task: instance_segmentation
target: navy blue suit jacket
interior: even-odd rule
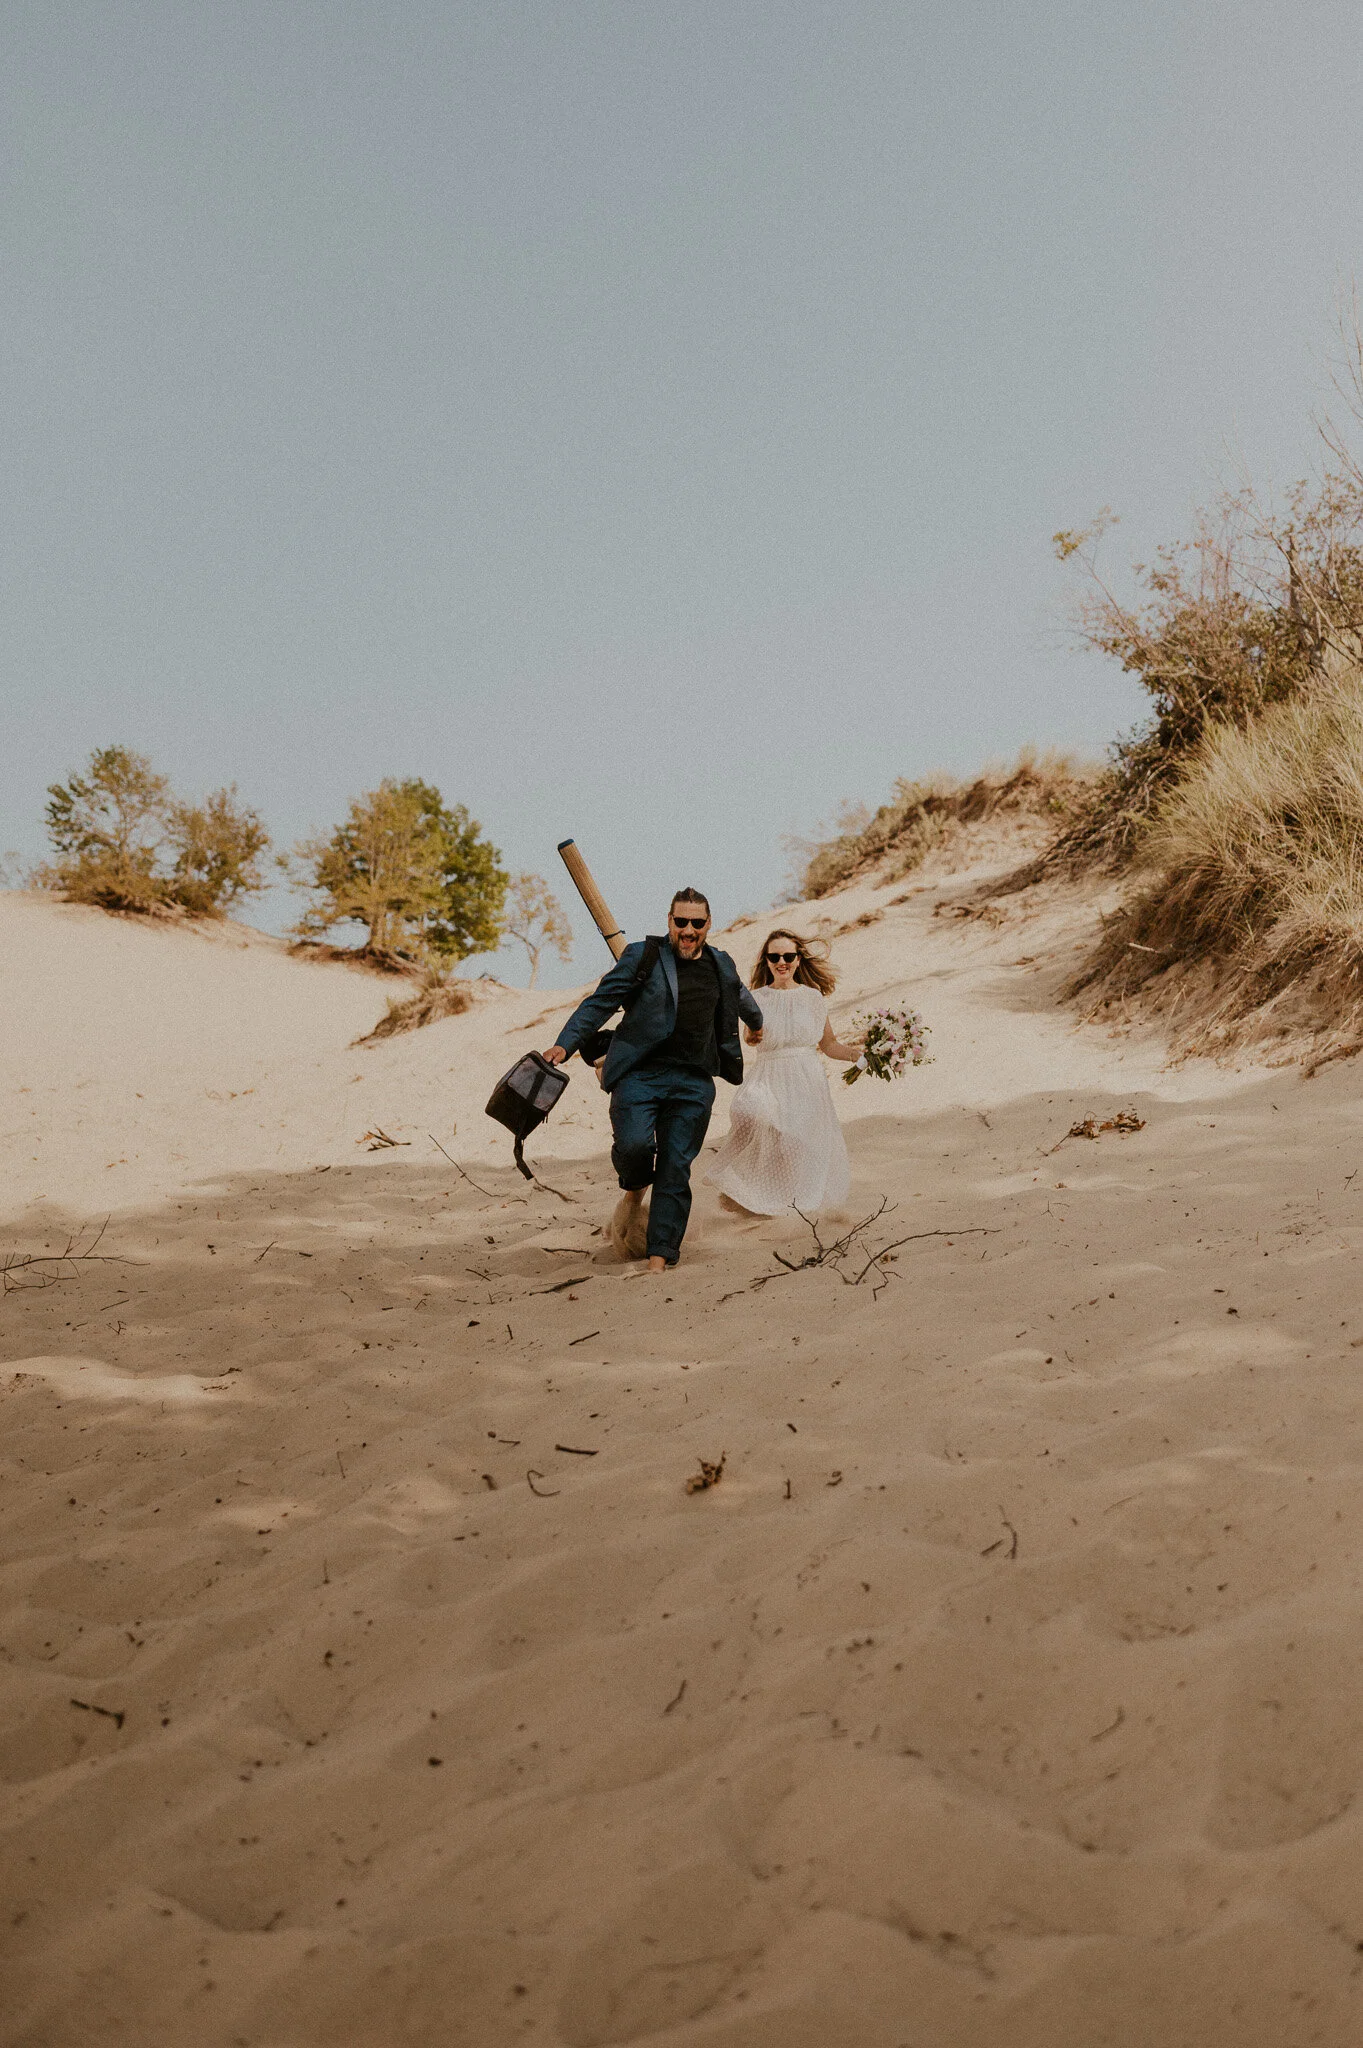
[[[678,988],[676,958],[669,940],[663,939],[653,970],[633,1001],[629,1001],[643,960],[646,942],[641,940],[627,945],[618,961],[572,1014],[556,1041],[570,1055],[606,1024],[609,1018],[628,1003],[624,1019],[614,1034],[601,1075],[606,1089],[612,1088],[655,1047],[671,1036],[676,1021]],[[734,1085],[742,1081],[743,1059],[738,1027],[740,1018],[756,1031],[762,1028],[762,1012],[751,991],[743,984],[731,956],[706,946],[702,950],[718,971],[720,998],[716,1027],[720,1075]]]

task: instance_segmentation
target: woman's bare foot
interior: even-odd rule
[[[749,1210],[725,1193],[721,1193],[718,1199],[719,1207],[728,1213],[745,1220],[759,1220],[756,1212]]]
[[[620,1260],[642,1259],[646,1254],[647,1210],[647,1191],[640,1189],[623,1193],[612,1215],[609,1233],[612,1244]]]

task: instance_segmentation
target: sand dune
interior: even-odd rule
[[[490,991],[469,1015],[358,1051],[384,987],[247,939],[149,931],[25,898],[0,899],[8,976],[5,1249],[52,1252],[111,1217],[93,1262],[2,1301],[6,1462],[0,1766],[6,1811],[4,2044],[18,2048],[554,2043],[564,2048],[1349,2048],[1363,2033],[1363,1433],[1358,1424],[1363,1128],[1354,1070],[1163,1069],[1158,1042],[1076,1027],[1049,999],[1095,910],[1062,892],[989,921],[962,917],[969,878],[940,876],[910,888],[863,884],[804,913],[838,931],[839,1011],[907,995],[933,1025],[936,1063],[892,1086],[838,1090],[854,1162],[852,1221],[890,1203],[867,1248],[904,1238],[888,1264],[783,1269],[813,1248],[805,1226],[726,1220],[703,1191],[682,1267],[656,1282],[612,1262],[597,1231],[612,1201],[603,1099],[578,1070],[563,1113],[529,1149],[563,1199],[521,1183],[481,1102],[518,1049],[548,1042],[570,999]],[[1138,1134],[1066,1140],[1072,1122],[1135,1106]],[[688,1495],[686,1477],[724,1455],[720,1484]],[[766,926],[731,935],[745,967]]]

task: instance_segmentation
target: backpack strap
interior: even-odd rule
[[[651,934],[646,937],[644,951],[635,978],[627,1007],[631,1007],[641,993],[660,957],[663,940],[659,935]]]
[[[627,1014],[641,994],[660,957],[664,941],[659,935],[651,934],[646,937],[643,951],[630,988],[620,1007]],[[612,1029],[604,1028],[591,1033],[576,1050],[586,1065],[598,1067],[605,1057],[615,1034]]]

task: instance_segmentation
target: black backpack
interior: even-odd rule
[[[526,1053],[498,1082],[486,1106],[486,1113],[509,1129],[514,1137],[514,1159],[519,1170],[528,1179],[535,1179],[523,1158],[524,1139],[546,1119],[569,1084],[569,1077],[536,1051]]]

